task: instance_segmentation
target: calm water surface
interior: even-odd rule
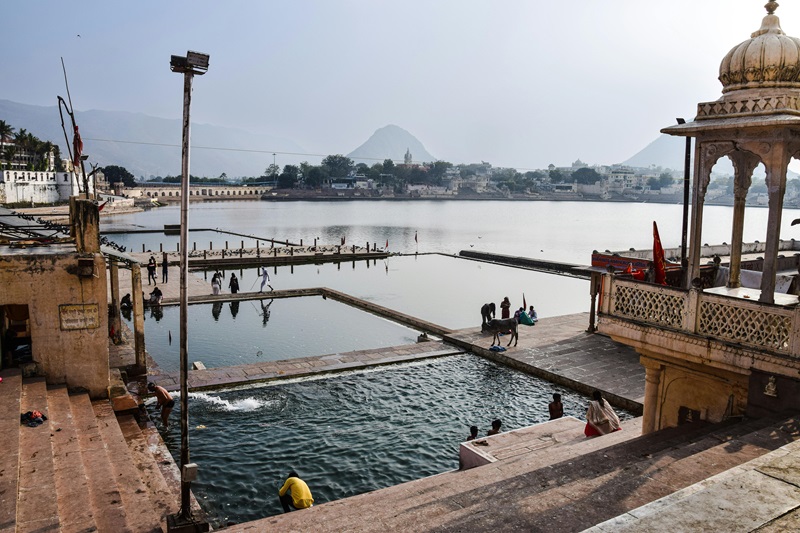
[[[293,298],[194,305],[189,307],[188,324],[189,354],[191,362],[200,361],[210,368],[279,360],[416,343],[418,332],[379,317],[331,300],[324,300],[320,297]],[[148,309],[145,324],[147,350],[163,371],[178,371],[180,358],[179,347],[179,307],[164,307],[157,321]]]
[[[366,261],[270,268],[271,284],[276,289],[328,287],[452,329],[458,329],[480,325],[480,308],[483,303],[492,302],[499,304],[504,296],[508,296],[514,306],[521,306],[524,292],[527,304],[536,306],[540,318],[589,311],[589,283],[584,280],[439,255],[393,256],[386,260],[370,262]],[[256,268],[236,271],[243,292],[260,287]],[[327,319],[325,314],[315,312],[311,316],[315,320],[323,321]]]
[[[652,220],[657,222],[664,247],[679,247],[681,237],[682,205],[637,203],[519,201],[445,201],[264,202],[260,201],[221,202],[190,204],[189,223],[192,228],[217,228],[263,238],[274,238],[310,244],[316,236],[324,244],[337,244],[344,235],[348,244],[378,243],[381,248],[389,241],[389,250],[396,252],[439,252],[451,254],[468,249],[585,264],[589,263],[592,250],[648,249],[652,247]],[[163,229],[164,224],[178,224],[180,216],[179,206],[168,206],[141,213],[103,217],[101,229]],[[732,207],[708,206],[704,210],[703,242],[712,243],[731,242]],[[169,250],[175,250],[178,237],[167,237],[162,234],[114,235],[114,240],[139,252],[143,245],[156,251],[160,242]],[[749,206],[746,210],[744,241],[765,241],[768,209]],[[227,239],[231,247],[238,247],[242,238],[211,233],[190,233],[189,241],[206,248],[213,240],[215,249],[221,247]],[[785,209],[783,214],[781,239],[800,237],[800,230],[791,227],[791,220],[800,217],[800,209]],[[253,246],[256,241],[248,241],[245,246]],[[418,233],[418,244],[413,238]]]
[[[287,472],[293,467],[310,486],[317,504],[342,498],[458,468],[458,444],[467,438],[469,425],[478,425],[483,436],[494,418],[502,418],[504,431],[547,421],[547,406],[553,392],[561,392],[566,414],[584,419],[588,399],[574,392],[469,354],[392,367],[384,370],[254,388],[190,395],[190,438],[193,462],[200,464],[199,480],[192,484],[192,490],[217,523],[247,521],[282,512],[276,496]],[[179,454],[180,436],[177,405],[171,426],[163,435],[174,456]],[[620,411],[622,419],[631,415]]]

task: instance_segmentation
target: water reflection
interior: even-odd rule
[[[262,326],[265,328],[271,316],[270,307],[274,301],[271,298],[265,306],[263,300],[259,300],[260,305],[262,310],[260,314],[262,318]]]
[[[237,299],[237,301],[231,301],[229,305],[232,318],[236,319],[236,317],[239,312],[239,307],[240,303]]]
[[[223,302],[216,302],[212,304],[212,307],[211,312],[215,321],[219,321],[219,320],[223,305]]]
[[[162,306],[158,305],[154,305],[149,307],[150,311],[150,316],[156,320],[156,322],[158,322],[162,319],[164,315]]]

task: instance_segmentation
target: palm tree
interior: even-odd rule
[[[0,158],[5,152],[5,145],[6,139],[11,137],[15,129],[3,120],[0,120]],[[11,161],[8,161],[9,166]]]

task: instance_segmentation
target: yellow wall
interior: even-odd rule
[[[78,277],[78,255],[65,250],[56,254],[56,249],[66,244],[33,248],[30,253],[16,254],[14,249],[0,255],[0,305],[17,304],[29,306],[33,359],[50,384],[66,384],[69,388],[86,388],[93,398],[106,397],[108,382],[108,317],[105,260],[101,254],[90,254],[82,256],[93,261],[95,276]],[[62,318],[66,318],[66,309],[60,305],[97,305],[97,327],[88,329],[62,329]]]
[[[743,415],[747,406],[748,378],[744,375],[737,375],[709,367],[704,368],[703,374],[688,368],[672,366],[667,363],[661,375],[661,381],[659,389],[658,429],[674,426],[678,425],[678,414],[681,406],[701,412],[701,417],[710,422],[720,422],[728,409],[729,396],[734,395],[732,415]]]

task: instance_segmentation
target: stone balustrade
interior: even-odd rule
[[[689,290],[646,283],[604,275],[603,294],[600,308],[601,314],[606,316],[699,336],[756,350],[766,350],[776,354],[796,359],[800,358],[800,336],[794,335],[793,331],[800,331],[800,308],[761,303],[755,300],[711,294],[695,289]]]

